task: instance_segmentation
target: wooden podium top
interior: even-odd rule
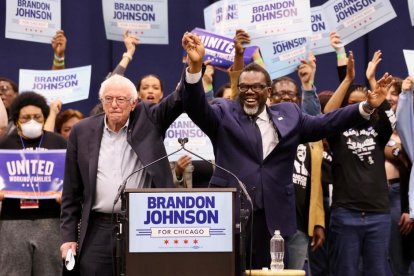
[[[246,270],[245,274],[243,275],[247,276],[252,275],[250,276],[305,276],[306,274],[304,270],[297,270],[285,269],[281,271],[261,270],[251,270],[251,275],[250,273],[249,275],[250,270]]]

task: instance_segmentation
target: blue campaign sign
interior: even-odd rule
[[[342,41],[345,45],[364,35],[392,19],[396,17],[396,14],[389,0],[332,0],[326,2],[323,7],[325,14],[334,30],[340,34]]]
[[[270,75],[272,79],[286,75],[294,72],[301,63],[301,59],[307,59],[308,55],[308,50],[309,46],[308,39],[304,38],[297,38],[289,40],[284,41],[272,40],[267,38],[255,40],[257,44],[260,48],[266,68]]]
[[[211,32],[229,37],[233,37],[239,27],[239,10],[238,6],[239,4],[239,0],[221,0],[212,4],[204,9],[204,15],[205,29]]]
[[[30,41],[50,44],[51,41],[57,30],[61,29],[61,0],[38,0],[34,1],[28,0],[23,1],[7,0],[6,9],[6,24],[5,37],[15,39]]]
[[[210,32],[199,28],[195,28],[191,32],[198,35],[203,43],[205,48],[205,53],[204,60],[211,60],[210,66],[211,65],[218,68],[227,69],[233,64],[235,53],[235,49],[233,39]],[[245,64],[253,63],[253,53],[257,50],[257,46],[250,46],[245,49],[244,56],[244,60]]]
[[[232,241],[233,235],[232,219],[233,209],[231,192],[175,192],[171,193],[129,193],[129,252],[231,252],[233,247]]]
[[[315,7],[311,8],[311,21],[312,35],[310,38],[309,46],[314,55],[322,54],[335,51],[330,44],[330,38],[329,33],[335,30],[331,26],[329,21],[324,12],[323,6],[318,6],[320,7]]]
[[[63,185],[64,170],[66,150],[49,150],[45,151],[19,150],[0,150],[0,193],[9,198],[45,199],[55,198],[61,193]]]
[[[211,141],[205,133],[190,119],[186,113],[183,113],[173,122],[167,130],[165,134],[164,145],[168,154],[172,153],[181,147],[178,141],[178,138],[188,138],[188,143],[186,144],[186,148],[208,160],[214,160],[215,158]],[[182,150],[177,153],[169,156],[169,161],[177,161],[183,154]],[[192,160],[202,160],[195,156],[192,156]]]
[[[123,32],[126,30],[138,36],[140,40],[140,44],[168,44],[168,0],[114,0],[112,1],[102,0],[103,13],[107,40],[123,41]]]
[[[19,74],[19,92],[34,91],[44,96],[49,103],[56,99],[61,100],[63,104],[74,102],[87,99],[89,95],[91,72],[91,65],[61,70],[34,70],[20,69]]]

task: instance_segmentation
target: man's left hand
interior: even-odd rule
[[[314,228],[313,237],[312,236],[311,246],[311,250],[314,251],[315,251],[322,246],[325,239],[325,235],[324,228],[320,226],[316,225]]]

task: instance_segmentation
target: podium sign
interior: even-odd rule
[[[231,205],[232,193],[217,192],[203,193],[195,192],[191,193],[185,192],[178,192],[174,193],[129,193],[129,214],[134,214],[129,216],[129,252],[232,252],[232,237],[233,233],[232,220],[232,207]]]
[[[235,189],[127,189],[127,211],[128,215],[126,253],[126,275],[167,275],[194,276],[203,271],[215,276],[224,275],[234,275],[234,211]]]

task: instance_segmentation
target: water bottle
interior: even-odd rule
[[[280,271],[284,269],[284,265],[283,261],[284,257],[284,240],[282,236],[281,237],[280,232],[279,230],[275,230],[274,235],[270,241],[270,245],[271,263],[270,267],[272,271]]]

